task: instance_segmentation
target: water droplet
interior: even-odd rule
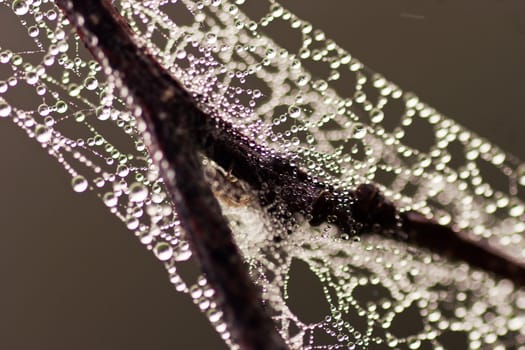
[[[118,176],[122,177],[126,177],[129,173],[129,168],[127,166],[122,164],[117,167],[117,172]]]
[[[42,125],[37,125],[35,129],[35,136],[37,141],[41,143],[46,143],[50,141],[52,136],[52,130],[47,127],[48,126]]]
[[[3,81],[0,81],[0,94],[1,94],[5,93],[8,89],[8,85],[7,82]]]
[[[111,108],[107,107],[101,107],[103,108],[98,108],[96,112],[97,116],[98,119],[104,121],[109,119],[111,115]]]
[[[130,201],[135,202],[142,202],[147,199],[148,193],[148,189],[142,184],[138,182],[135,182],[130,186],[129,191],[129,195]]]
[[[96,78],[94,77],[89,77],[84,80],[84,86],[85,86],[87,90],[95,90],[98,86],[98,82]]]
[[[188,246],[188,248],[186,249],[181,249],[175,257],[175,260],[178,261],[187,261],[192,255],[192,253]]]
[[[55,106],[57,112],[61,114],[65,113],[67,111],[68,107],[68,105],[63,101],[58,101]]]
[[[378,109],[373,109],[370,113],[370,117],[372,122],[375,123],[380,123],[384,118],[384,114],[382,110]]]
[[[80,193],[85,191],[88,187],[88,182],[85,177],[81,175],[78,175],[73,178],[71,183],[74,191]]]
[[[21,16],[27,14],[27,13],[29,10],[29,5],[26,0],[15,0],[12,5],[12,8],[17,15]]]
[[[212,45],[216,43],[217,41],[217,35],[214,33],[207,33],[205,37],[207,44]]]
[[[170,259],[173,255],[173,248],[168,243],[164,242],[160,242],[154,247],[153,251],[157,258],[162,261],[166,261]]]
[[[76,122],[81,122],[85,121],[85,114],[81,112],[77,112],[74,114],[74,118]]]
[[[49,114],[51,110],[47,104],[42,104],[38,106],[38,110],[37,108],[39,114],[44,117],[48,115]]]
[[[146,230],[146,231],[139,233],[139,238],[141,243],[144,244],[148,245],[149,244],[153,241],[154,238],[150,230]]]
[[[6,103],[0,102],[0,117],[8,117],[10,114],[12,110],[11,106]]]
[[[525,207],[524,205],[519,203],[515,203],[510,207],[509,212],[510,216],[517,217],[521,216],[525,211]]]
[[[505,160],[505,158],[506,158],[504,153],[498,153],[500,154],[496,154],[492,159],[492,163],[497,166],[497,165],[501,165]]]
[[[295,105],[291,105],[288,110],[289,115],[290,117],[296,119],[294,118],[299,118],[301,114],[301,108]]]
[[[28,28],[28,33],[30,37],[34,37],[33,38],[38,36],[40,31],[39,32],[39,28],[36,26],[32,26]]]
[[[187,54],[185,50],[180,50],[176,52],[176,57],[181,60],[185,58]]]
[[[353,125],[352,130],[352,138],[357,139],[362,139],[366,136],[367,132],[367,131],[366,127],[362,124],[361,123],[357,123]]]
[[[140,223],[138,219],[137,218],[133,216],[130,216],[125,219],[126,227],[130,230],[136,230],[138,227]]]
[[[75,97],[79,95],[80,94],[82,90],[82,86],[75,84],[70,84],[68,88],[68,92],[69,96]]]
[[[421,341],[419,339],[415,339],[410,341],[409,341],[408,345],[409,349],[415,350],[420,348],[421,344]]]
[[[29,85],[35,85],[38,81],[38,75],[34,72],[27,72],[26,75],[26,80]]]
[[[112,192],[108,192],[104,194],[103,199],[104,204],[109,207],[113,207],[117,205],[118,201],[118,197]]]

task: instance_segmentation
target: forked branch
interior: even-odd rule
[[[265,205],[279,200],[289,212],[303,214],[313,226],[328,221],[338,226],[343,233],[358,234],[371,231],[362,228],[381,227],[377,232],[391,238],[403,238],[407,243],[417,245],[448,257],[466,262],[473,266],[512,280],[518,288],[525,286],[525,264],[491,247],[484,241],[476,241],[469,236],[433,222],[416,212],[398,213],[394,205],[382,196],[374,185],[363,184],[353,191],[341,192],[309,176],[289,159],[250,140],[230,124],[201,110],[193,96],[177,81],[145,50],[137,45],[127,24],[112,6],[110,0],[56,0],[58,4],[76,27],[81,37],[98,60],[110,67],[120,84],[127,89],[142,112],[136,115],[145,122],[152,155],[161,152],[159,164],[164,181],[174,202],[193,249],[209,282],[217,292],[219,300],[234,341],[244,349],[286,349],[285,345],[265,311],[259,294],[242,263],[242,258],[233,240],[232,233],[203,175],[198,156],[199,151],[261,193],[261,200]]]

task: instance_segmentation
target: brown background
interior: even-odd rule
[[[196,311],[189,299],[173,290],[162,267],[104,207],[93,194],[75,195],[69,185],[70,180],[51,158],[9,121],[0,120],[0,349],[54,349],[220,349],[224,347],[202,315]],[[429,104],[524,159],[523,138],[525,95],[525,1],[516,0],[291,0],[283,2],[301,17],[308,19],[369,66],[382,73],[405,89],[415,91]],[[0,46],[9,39],[3,36],[11,35],[5,22],[0,22]]]

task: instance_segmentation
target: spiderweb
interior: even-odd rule
[[[519,195],[525,185],[525,165],[509,154],[445,116],[369,68],[314,27],[274,1],[256,1],[261,14],[246,14],[255,1],[187,0],[118,1],[114,2],[137,35],[137,43],[148,48],[160,63],[197,96],[206,96],[205,104],[257,142],[290,157],[311,176],[341,189],[350,189],[361,183],[374,182],[403,211],[414,209],[439,222],[487,240],[494,247],[525,261],[525,207]],[[308,218],[283,219],[292,216],[280,207],[260,207],[256,193],[209,160],[203,159],[209,181],[221,203],[256,283],[263,287],[263,296],[283,337],[293,349],[433,349],[456,348],[483,349],[525,349],[525,293],[510,282],[406,244],[372,235],[360,237],[340,233],[329,223],[316,228],[307,224]],[[27,38],[19,47],[0,47],[0,116],[11,120],[35,140],[71,175],[71,185],[75,192],[94,191],[108,208],[165,266],[176,290],[190,295],[231,348],[235,348],[204,274],[194,280],[184,279],[179,272],[179,264],[193,259],[176,213],[163,186],[159,170],[147,152],[131,110],[101,66],[93,60],[65,18],[52,2],[43,0],[0,0],[1,11],[17,18]],[[294,306],[290,286],[295,268],[303,263],[317,280],[324,296],[325,315],[317,320],[307,319]],[[273,27],[301,38],[294,44],[277,42],[281,38],[269,36]],[[431,130],[427,146],[414,143],[412,135],[421,126]],[[503,186],[484,174],[486,166],[496,171],[506,180]],[[16,99],[19,93],[32,94],[34,98]],[[273,242],[276,235],[284,239],[279,243]]]

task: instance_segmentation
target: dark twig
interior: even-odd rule
[[[78,31],[82,36],[85,29],[99,39],[90,48],[95,54],[103,52],[101,59],[105,58],[135,99],[136,104],[142,108],[142,116],[147,124],[153,152],[162,151],[161,171],[167,187],[171,194],[195,252],[209,281],[218,292],[225,319],[228,323],[234,340],[245,349],[282,349],[286,347],[262,307],[261,299],[242,265],[242,259],[233,241],[232,234],[202,174],[196,151],[201,152],[261,193],[261,204],[281,203],[291,213],[303,214],[313,226],[329,221],[348,234],[361,234],[374,227],[380,227],[376,231],[390,238],[403,237],[407,243],[414,244],[450,258],[466,262],[473,266],[512,280],[518,288],[525,286],[525,264],[512,258],[493,248],[484,241],[435,223],[416,212],[397,213],[395,206],[381,195],[374,185],[364,184],[357,187],[355,191],[340,191],[309,176],[289,159],[253,142],[227,122],[202,111],[192,96],[144,50],[136,46],[125,20],[115,11],[108,0],[72,1],[56,0],[76,26],[74,13],[83,15],[85,26]]]
[[[525,287],[525,263],[516,259],[493,247],[486,240],[473,238],[473,236],[463,232],[458,232],[449,227],[441,225],[430,220],[425,217],[420,213],[411,211],[401,214],[403,232],[407,235],[407,242],[413,244],[429,249],[443,256],[468,263],[472,266],[495,274],[503,278],[511,280],[517,288]]]

